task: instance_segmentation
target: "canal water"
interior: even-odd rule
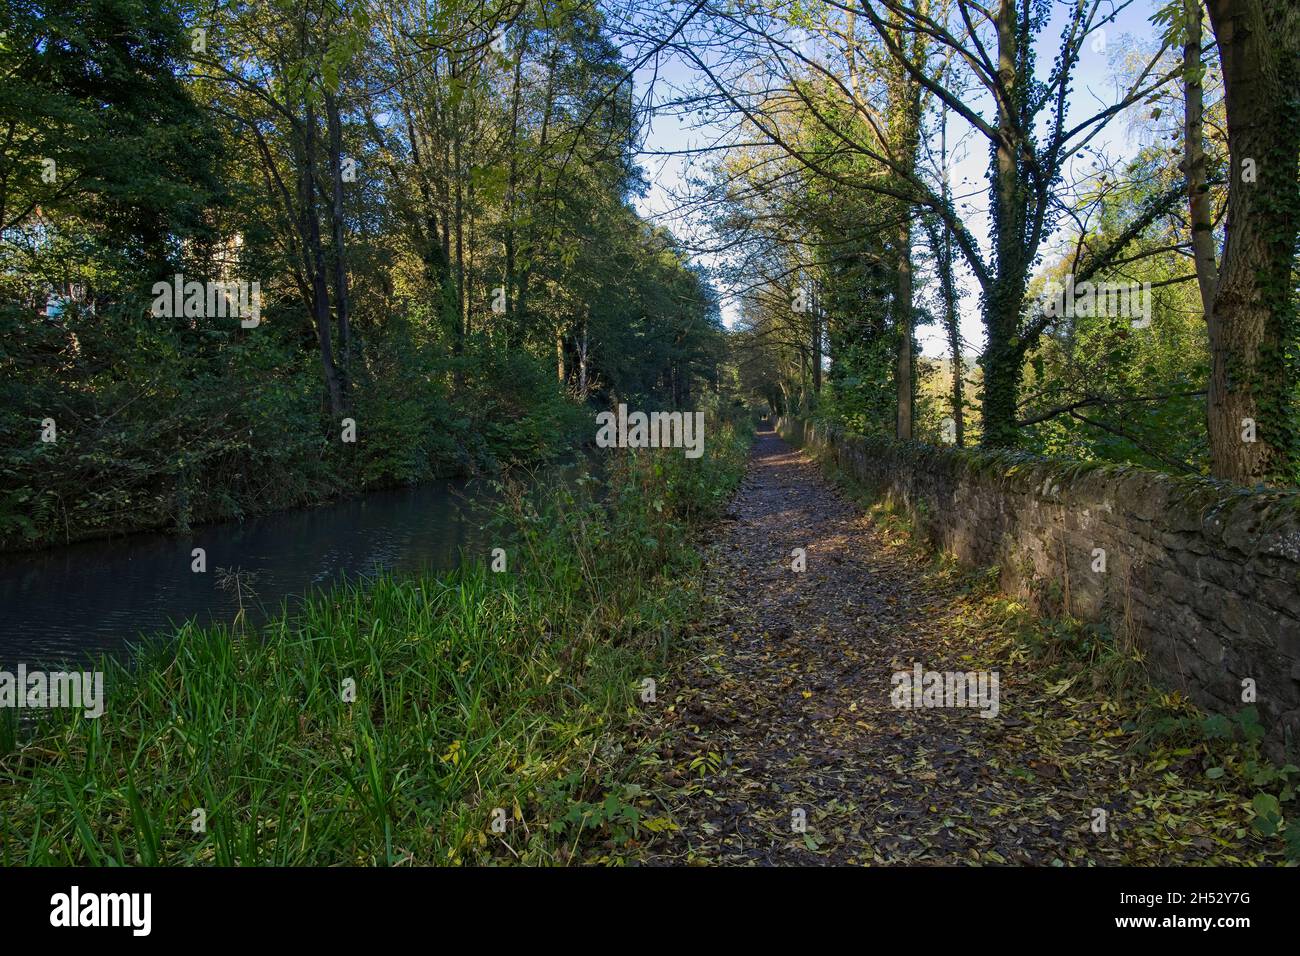
[[[462,554],[488,554],[495,545],[483,528],[493,496],[489,482],[432,481],[406,488],[371,492],[331,504],[198,528],[188,535],[142,534],[75,544],[37,553],[0,555],[0,668],[82,662],[104,653],[126,656],[132,643],[192,619],[202,623],[233,621],[240,605],[234,590],[219,587],[220,569],[241,572],[256,596],[243,598],[250,620],[263,619],[286,603],[291,610],[311,590],[384,572],[411,573],[454,567]],[[194,548],[206,549],[206,574],[191,571]]]

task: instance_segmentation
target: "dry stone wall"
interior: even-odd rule
[[[780,418],[777,429],[787,440],[830,458],[844,472],[908,515],[931,544],[971,566],[999,566],[1003,592],[1024,598],[1044,613],[1062,610],[1140,641],[1153,677],[1167,688],[1179,689],[1208,711],[1234,715],[1242,709],[1244,682],[1252,680],[1270,751],[1276,757],[1300,750],[1300,494],[1254,493],[1204,480],[1178,478],[1138,468],[1089,465],[987,450],[941,447],[848,435],[838,428]]]

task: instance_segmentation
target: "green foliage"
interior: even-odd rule
[[[642,221],[626,200],[641,183],[630,154],[634,122],[628,102],[603,92],[624,77],[621,56],[592,3],[565,4],[562,11],[492,7],[510,33],[509,57],[482,41],[480,16],[457,4],[443,5],[414,38],[382,12],[346,5],[310,12],[293,2],[221,6],[204,20],[205,48],[195,48],[182,9],[161,0],[98,0],[90,5],[0,0],[6,24],[0,50],[0,129],[5,173],[0,191],[0,548],[30,547],[143,528],[175,528],[308,503],[361,489],[541,463],[591,437],[589,401],[619,398],[652,407],[700,407],[702,386],[714,385],[722,337],[713,292],[666,232]],[[153,286],[180,273],[186,282],[257,281],[262,291],[261,324],[244,329],[236,318],[153,316]],[[421,152],[405,116],[443,144]],[[339,441],[344,417],[356,420],[356,444]],[[58,441],[40,441],[44,420],[54,419]],[[499,84],[515,84],[516,107],[501,98]],[[438,77],[418,90],[405,85],[411,75]],[[360,175],[343,177],[342,161],[354,160]]]
[[[19,739],[0,728],[0,864],[9,865],[92,864],[327,865],[568,862],[574,854],[615,854],[639,829],[619,749],[644,676],[658,672],[697,595],[698,558],[689,542],[694,520],[734,487],[744,463],[748,437],[730,424],[713,422],[704,458],[690,463],[690,480],[679,449],[619,456],[602,483],[589,479],[532,492],[513,485],[498,520],[516,535],[507,571],[498,574],[473,561],[448,574],[338,588],[248,634],[228,627],[184,628],[149,647],[130,668],[108,662],[106,720],[87,720],[77,711],[53,712]],[[655,546],[627,547],[628,540],[654,531]],[[191,828],[195,807],[206,810],[206,833]],[[510,821],[504,834],[491,829],[498,807]],[[355,681],[355,703],[340,692]]]

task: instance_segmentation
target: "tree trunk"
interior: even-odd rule
[[[951,357],[950,409],[954,425],[953,440],[957,447],[964,446],[964,367],[954,265],[955,254],[951,230],[946,228],[943,222],[933,217],[926,217],[925,222],[930,246],[935,259],[937,276],[939,281],[942,312],[941,320],[945,330]],[[948,168],[947,127],[947,105],[942,104],[939,127],[941,172],[940,195],[943,205],[947,208],[951,203],[951,186]]]
[[[954,253],[949,232],[934,220],[927,220],[927,232],[935,260],[942,308],[941,318],[950,351],[952,379],[950,391],[951,416],[954,423],[954,441],[957,446],[964,446],[964,371],[959,316],[953,267]]]
[[[334,305],[337,318],[341,364],[341,385],[346,395],[351,381],[351,352],[350,307],[345,251],[345,231],[342,168],[342,132],[337,100],[333,94],[327,91],[324,98],[329,140],[329,161],[332,184],[332,199],[331,214],[333,254]]]
[[[900,440],[910,440],[913,436],[913,363],[913,284],[911,254],[911,219],[904,217],[897,232],[900,249],[897,266],[896,306],[898,343],[896,372],[897,408],[896,437]]]
[[[298,165],[298,183],[301,200],[302,233],[305,239],[308,269],[311,286],[313,319],[316,327],[324,377],[331,413],[336,418],[343,416],[346,410],[346,393],[334,359],[331,338],[331,309],[326,277],[327,273],[326,260],[321,238],[315,173],[317,128],[314,111],[310,107],[306,110],[302,160]]]
[[[544,179],[544,157],[550,144],[549,138],[553,110],[555,106],[555,87],[558,59],[558,47],[553,46],[548,62],[548,71],[544,107],[538,145],[537,168],[530,205],[535,207],[540,204]],[[517,314],[521,322],[526,320],[528,313],[528,301],[534,264],[537,225],[531,216],[527,238],[523,245],[527,263],[519,279],[517,293]]]
[[[557,323],[555,330],[555,348],[557,371],[557,377],[560,387],[563,388],[566,382],[565,351],[563,331],[561,326]]]
[[[820,397],[823,383],[823,371],[822,367],[823,353],[823,315],[819,296],[815,296],[812,304],[811,315],[812,335],[811,339],[812,351],[812,372],[814,401]]]
[[[1207,404],[1211,463],[1214,475],[1243,486],[1294,482],[1300,424],[1294,411],[1297,376],[1296,337],[1299,332],[1291,281],[1300,219],[1300,182],[1297,178],[1300,144],[1300,6],[1267,0],[1210,0],[1208,8],[1220,50],[1225,89],[1230,167],[1226,236],[1210,324],[1212,363]]]
[[[579,379],[578,388],[580,401],[586,401],[588,388],[588,322],[584,319],[581,338],[578,349],[579,361]]]
[[[1025,92],[1020,89],[1019,74],[1021,63],[1018,4],[1015,0],[1002,0],[997,11],[998,63],[1002,94],[998,99],[998,137],[993,156],[993,216],[996,274],[986,297],[984,310],[988,343],[984,355],[983,444],[994,446],[1010,446],[1017,442],[1016,414],[1022,374],[1023,354],[1018,341],[1027,282],[1024,188],[1017,152],[1019,137],[1017,117]]]
[[[1217,266],[1210,197],[1206,180],[1206,160],[1203,141],[1203,116],[1202,11],[1201,0],[1184,0],[1186,33],[1183,55],[1184,96],[1185,106],[1185,173],[1188,191],[1190,235],[1198,284],[1205,320],[1210,323],[1217,281]]]
[[[458,124],[453,141],[453,166],[455,182],[454,193],[456,312],[454,336],[454,353],[459,356],[464,354],[466,330],[465,248],[464,243],[464,203],[463,199],[464,181],[461,152],[461,131]]]
[[[895,382],[896,388],[896,438],[909,441],[913,436],[914,401],[914,300],[912,254],[912,203],[905,200],[900,203],[899,222],[896,233],[895,333],[897,337]],[[910,179],[914,171],[920,143],[921,102],[919,85],[909,74],[902,62],[893,61],[889,86],[890,146],[898,172],[899,187],[910,192]],[[903,29],[901,19],[897,19],[897,42],[902,49],[908,42],[908,35]],[[923,58],[923,39],[918,35],[913,38],[913,56]],[[916,4],[917,14],[925,14],[926,5],[922,0]]]
[[[525,24],[520,29],[519,41],[515,54],[513,69],[510,117],[509,155],[505,209],[506,225],[504,239],[504,291],[507,332],[506,340],[509,347],[518,347],[524,339],[519,313],[519,283],[517,275],[517,223],[520,182],[520,142],[519,131],[523,86],[523,64],[528,44],[529,32]]]

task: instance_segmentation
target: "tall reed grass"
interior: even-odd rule
[[[124,865],[383,865],[488,862],[563,863],[635,834],[637,811],[618,791],[624,727],[639,705],[641,681],[661,673],[697,593],[693,531],[725,503],[743,471],[748,436],[731,424],[714,423],[704,459],[688,462],[679,450],[616,454],[598,494],[591,478],[534,495],[511,488],[498,521],[510,537],[506,572],[493,573],[485,556],[447,574],[339,587],[260,627],[186,627],[147,647],[127,668],[109,661],[107,711],[96,721],[69,710],[50,712],[33,732],[0,728],[0,863]]]

